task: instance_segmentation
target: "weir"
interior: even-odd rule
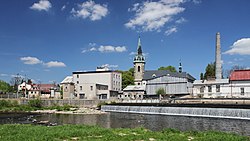
[[[202,117],[222,118],[237,119],[241,119],[250,120],[250,109],[242,109],[222,108],[205,108],[185,107],[163,107],[143,106],[119,106],[107,105],[103,105],[102,107],[101,105],[101,110],[107,112],[120,112],[131,113],[150,114],[166,115],[183,116]]]

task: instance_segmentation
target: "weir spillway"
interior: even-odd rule
[[[207,108],[187,107],[164,107],[144,106],[121,106],[107,105],[103,105],[102,107],[101,105],[101,110],[107,112],[120,112],[131,113],[150,114],[166,115],[179,116],[183,116],[202,117],[223,118],[235,119],[239,119],[250,120],[250,109],[244,109],[224,108]]]

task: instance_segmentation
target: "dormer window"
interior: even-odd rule
[[[156,76],[156,74],[153,74],[152,77],[155,78]]]

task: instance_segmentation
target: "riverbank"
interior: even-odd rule
[[[30,111],[32,113],[37,113],[52,114],[103,114],[107,113],[100,110],[97,110],[93,108],[70,108],[70,110],[66,111],[58,111],[57,109],[53,109],[45,110],[47,109],[42,110]]]
[[[52,113],[59,114],[103,114],[106,113],[99,110],[95,110],[97,109],[93,107],[80,107],[82,108],[72,106],[70,105],[64,105],[62,106],[56,105],[45,107],[47,106],[42,106],[42,101],[38,99],[34,99],[36,100],[30,100],[27,104],[23,105],[24,104],[18,104],[17,101],[0,100],[0,112],[20,112],[39,113],[43,113],[54,114]]]
[[[177,130],[171,129],[167,129],[162,131],[156,132],[151,131],[143,128],[129,129],[124,128],[122,129],[111,129],[103,128],[95,126],[75,125],[51,126],[47,127],[47,126],[23,125],[18,124],[10,125],[0,125],[0,139],[3,140],[19,141],[22,140],[63,140],[61,141],[70,140],[77,140],[92,141],[97,140],[102,141],[100,140],[118,141],[116,140],[123,141],[129,141],[133,140],[142,141],[157,141],[161,140],[168,141],[209,141],[213,140],[230,141],[250,141],[249,137],[241,136],[234,134],[225,133],[221,132],[208,131],[204,132],[182,132]]]

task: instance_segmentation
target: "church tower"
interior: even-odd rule
[[[143,76],[145,71],[145,59],[143,55],[142,50],[140,39],[140,36],[138,40],[137,53],[135,57],[134,58],[134,62],[133,60],[134,66],[134,81],[135,85],[141,85],[142,83]]]

